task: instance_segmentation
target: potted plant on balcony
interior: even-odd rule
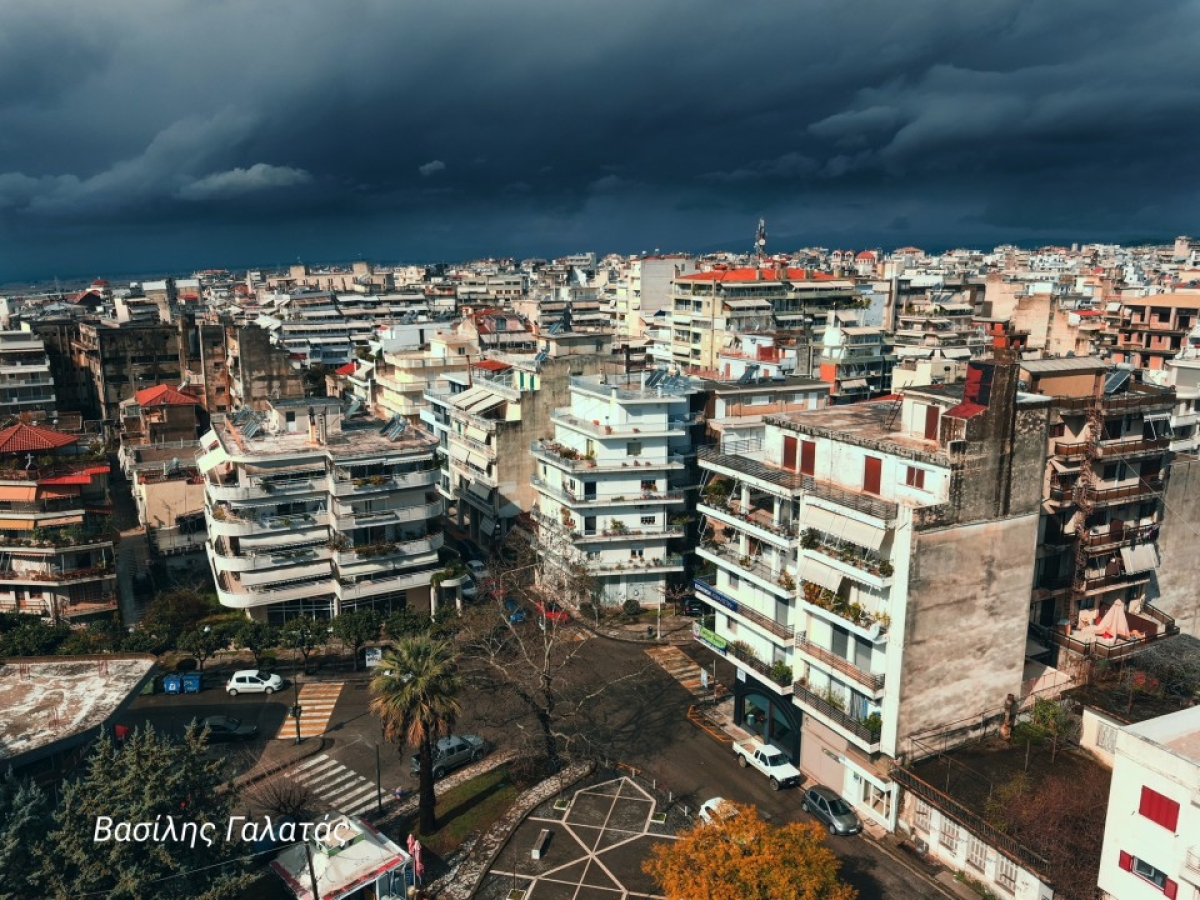
[[[804,530],[801,536],[801,547],[804,549],[812,549],[816,548],[819,542],[818,534],[815,529],[809,528]]]
[[[868,729],[873,735],[877,736],[881,733],[882,727],[882,718],[879,712],[874,712],[860,719],[860,723]]]
[[[792,667],[781,660],[776,660],[772,665],[770,671],[770,676],[778,685],[787,685],[793,683],[793,674]]]
[[[884,560],[878,565],[878,574],[884,578],[890,578],[894,573],[894,567],[890,561]]]
[[[778,580],[778,584],[786,590],[790,591],[795,589],[795,582],[793,578],[787,571],[781,573]]]
[[[610,531],[617,534],[623,534],[627,532],[628,528],[624,521],[613,519],[610,522]]]

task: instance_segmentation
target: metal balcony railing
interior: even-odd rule
[[[867,745],[869,752],[877,751],[880,740],[881,729],[875,729],[852,717],[820,695],[810,690],[805,683],[796,682],[793,689],[793,694],[796,700]]]
[[[805,632],[800,632],[796,638],[796,646],[802,653],[815,659],[852,679],[861,685],[875,692],[883,689],[886,676],[873,674],[859,668],[847,660],[833,653],[829,650],[808,640]]]

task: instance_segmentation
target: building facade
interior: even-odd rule
[[[430,578],[438,566],[438,551],[444,540],[435,520],[444,512],[444,501],[433,491],[438,478],[432,438],[402,421],[346,418],[338,401],[311,399],[272,403],[264,413],[248,409],[220,423],[202,437],[198,466],[205,481],[208,555],[221,603],[259,620],[279,623],[300,614],[328,618],[353,608],[374,608],[385,614],[406,606],[428,612]]]
[[[709,568],[695,580],[695,593],[717,612],[714,630],[700,629],[697,637],[736,666],[734,721],[784,750],[807,771],[845,796],[865,815],[892,829],[895,825],[894,787],[886,772],[907,736],[944,728],[1002,704],[1006,695],[1023,689],[1027,617],[1022,601],[1033,575],[1040,491],[1019,473],[1042,463],[1049,402],[1017,394],[1017,370],[1011,362],[972,362],[974,376],[966,385],[912,390],[903,398],[765,418],[765,436],[698,450],[704,485],[698,508],[704,526],[698,555]]]

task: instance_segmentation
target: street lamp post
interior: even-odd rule
[[[298,687],[299,674],[298,667],[298,659],[296,659],[296,669],[293,679],[294,703],[291,712],[295,721],[296,737],[296,744],[298,745],[302,743],[300,723],[302,710],[299,702]],[[295,657],[298,657],[299,648],[297,644]]]

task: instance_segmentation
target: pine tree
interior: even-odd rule
[[[45,836],[51,826],[50,802],[43,790],[35,784],[16,778],[10,769],[0,783],[0,873],[31,873],[37,865],[33,850],[35,844]],[[29,896],[19,877],[13,878],[0,878],[0,900],[15,900]]]
[[[237,808],[237,791],[221,777],[222,760],[206,755],[198,727],[190,726],[182,743],[175,743],[149,729],[135,731],[121,746],[103,737],[89,758],[85,778],[65,785],[52,831],[38,849],[41,896],[69,899],[88,893],[104,893],[107,900],[160,900],[165,896],[189,897],[193,900],[221,900],[234,896],[250,879],[238,858],[248,856],[253,848],[236,831],[231,842],[225,841],[230,816]],[[114,829],[118,823],[149,823],[165,830],[170,816],[176,826],[174,835],[159,834],[127,841],[98,840],[98,817],[108,817]],[[212,844],[183,830],[208,824]]]

